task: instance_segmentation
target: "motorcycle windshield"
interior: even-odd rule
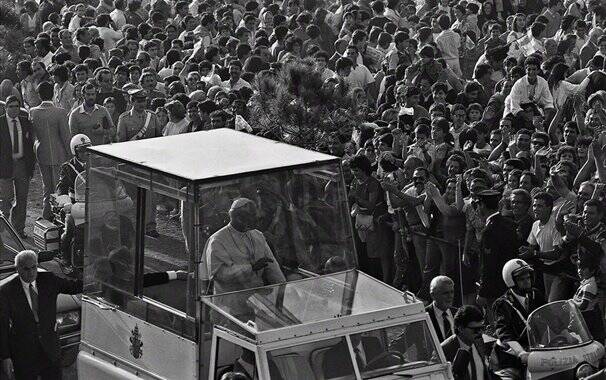
[[[581,345],[592,341],[586,325],[581,313],[575,304],[570,300],[566,300],[550,303],[534,311],[528,318],[528,332],[530,347],[532,349],[551,349]]]

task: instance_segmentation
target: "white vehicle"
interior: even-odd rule
[[[251,379],[292,380],[357,379],[451,379],[450,364],[446,363],[443,353],[422,302],[411,293],[402,293],[356,270],[351,270],[282,284],[207,297],[202,300],[212,309],[210,320],[214,321],[209,379],[220,379],[225,372],[237,370],[248,375]]]
[[[407,378],[440,379],[451,378],[447,364],[421,303],[408,293],[403,293],[357,272],[353,235],[340,159],[228,129],[219,129],[195,133],[91,147],[87,170],[86,237],[81,345],[78,360],[78,373],[80,379],[213,379],[231,367],[247,348],[253,353],[253,363],[259,367],[255,379],[270,379],[268,356],[284,357],[299,352],[300,358],[276,363],[285,380],[295,379],[298,360],[306,360],[308,374],[316,374],[323,349],[340,340],[348,345],[361,333],[380,340],[382,358],[371,364],[372,354],[346,378]],[[242,197],[253,200],[259,212],[259,226],[287,282],[247,291],[244,283],[240,292],[213,295],[204,252],[207,239],[229,222],[228,210],[234,200]],[[160,238],[146,235],[146,227],[153,220],[146,215],[154,211],[156,202],[181,207],[181,223],[163,225]],[[188,280],[151,281],[171,270],[189,271]],[[229,297],[238,305],[252,305],[247,315],[240,314],[228,301]],[[393,342],[399,336],[401,343],[396,349]]]

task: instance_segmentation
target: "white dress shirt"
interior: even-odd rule
[[[537,77],[537,81],[535,85],[531,85],[528,81],[528,77],[524,76],[515,82],[510,93],[505,100],[505,109],[504,114],[510,113],[517,114],[521,109],[521,105],[526,103],[533,102],[543,109],[554,108],[553,98],[546,80],[541,77]]]
[[[30,283],[27,283],[25,282],[20,278],[21,283],[25,294],[29,305],[33,312],[31,297],[30,294],[30,288],[29,290]],[[39,294],[38,291],[36,281],[34,281],[30,284],[32,284],[34,289],[37,294]]]
[[[13,119],[6,115],[9,131],[11,138],[11,148],[14,144],[15,138],[19,139],[18,140],[19,151],[13,153],[12,155],[13,159],[18,159],[23,157],[23,137],[22,130],[19,118],[15,118],[17,127],[16,129],[17,133],[16,137],[14,136]]]
[[[435,303],[434,301],[433,305],[433,309],[436,320],[437,321],[442,335],[444,340],[450,336],[446,336],[445,331],[443,320],[443,310],[439,309]],[[447,319],[450,325],[450,328],[451,334],[454,333],[454,318],[450,310],[451,309],[446,309]]]
[[[476,376],[475,380],[484,380],[484,367],[482,363],[482,359],[474,344],[471,347],[471,351],[473,358],[473,363],[475,366],[475,370]],[[469,346],[459,339],[458,338],[460,347],[465,350],[469,350]],[[468,371],[470,379],[472,378],[472,372],[473,374],[471,367],[472,363],[471,360],[468,366]]]

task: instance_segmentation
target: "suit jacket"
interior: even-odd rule
[[[425,307],[425,311],[429,314],[432,324],[436,331],[439,341],[441,342],[445,341],[448,337],[444,337],[439,324],[436,318],[434,310],[434,304],[432,303]],[[457,311],[457,308],[451,307],[448,309],[451,311],[453,318]]]
[[[511,259],[517,257],[519,245],[517,237],[517,225],[511,220],[498,213],[492,215],[487,219],[485,231],[482,235],[480,260],[481,264],[480,275],[480,288],[478,294],[483,297],[493,299],[502,295],[507,289],[507,288],[500,274],[505,263]]]
[[[343,340],[327,351],[324,357],[322,365],[325,378],[329,379],[330,378],[341,377],[353,374],[354,370],[351,361],[345,359],[351,357],[348,347],[345,341]],[[362,337],[361,339],[365,355],[366,363],[368,363],[387,349],[382,350],[380,341],[374,337]]]
[[[442,342],[441,346],[443,350],[447,361],[451,362],[453,365],[455,362],[455,358],[460,347],[461,348],[459,340],[456,335],[452,335],[443,342]],[[454,380],[476,380],[471,378],[468,368],[469,360],[465,360],[462,364],[457,366],[457,368],[453,367]],[[480,346],[476,345],[476,348],[482,360],[482,365],[484,369],[484,379],[489,380],[489,373],[484,350]]]
[[[35,140],[34,146],[36,157],[39,163],[43,165],[61,165],[71,157],[70,144],[71,135],[69,129],[67,112],[65,109],[56,107],[50,102],[43,102],[42,104],[30,110],[30,118],[32,123]]]
[[[27,373],[28,369],[37,367],[31,356],[32,348],[39,344],[51,362],[56,363],[60,360],[60,348],[58,336],[55,330],[56,320],[56,304],[58,294],[76,294],[82,292],[82,281],[62,278],[50,272],[39,272],[36,282],[38,293],[38,314],[39,320],[37,324],[18,275],[0,288],[0,338],[0,358],[11,358],[16,368],[21,368],[21,373]]]
[[[12,178],[14,165],[12,155],[13,153],[9,127],[5,113],[0,116],[0,178]],[[24,156],[23,156],[26,161],[27,173],[30,178],[33,174],[33,171],[35,163],[35,158],[33,148],[33,138],[32,125],[25,115],[20,115],[19,120],[22,128]]]

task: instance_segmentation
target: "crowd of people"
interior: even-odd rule
[[[276,76],[287,66],[301,63],[314,68],[325,84],[345,92],[360,121],[328,144],[330,153],[342,156],[361,269],[434,305],[437,278],[449,278],[454,306],[475,304],[484,310],[488,321],[503,328],[504,294],[510,293],[526,316],[532,308],[525,274],[533,267],[534,286],[550,301],[572,299],[579,305],[597,340],[605,339],[603,324],[606,301],[606,271],[604,214],[606,95],[606,7],[598,0],[484,0],[437,1],[387,0],[249,0],[225,1],[109,0],[80,2],[58,0],[18,1],[11,5],[20,15],[21,30],[27,36],[18,50],[10,52],[0,40],[0,65],[6,74],[12,66],[18,79],[1,78],[0,157],[0,208],[24,238],[28,189],[37,162],[43,180],[43,217],[50,219],[49,195],[56,190],[67,161],[84,169],[69,141],[80,133],[93,145],[194,132],[225,127],[261,135],[249,112],[262,78]],[[522,270],[506,276],[504,269],[512,258],[523,262]],[[159,236],[152,222],[146,234]],[[453,330],[442,330],[445,340]]]

